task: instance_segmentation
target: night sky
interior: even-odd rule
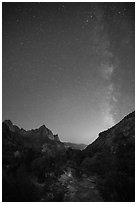
[[[2,82],[3,95],[2,99],[3,105],[3,120],[9,119],[15,124],[25,129],[37,128],[44,124],[55,133],[59,133],[60,140],[79,143],[91,143],[97,137],[99,132],[109,128],[118,122],[126,115],[135,109],[135,104],[134,100],[135,96],[135,53],[134,46],[135,42],[134,35],[135,35],[134,26],[135,20],[134,3],[68,3],[52,3],[8,3],[4,2],[2,12],[3,17],[2,22],[2,72],[3,84]]]

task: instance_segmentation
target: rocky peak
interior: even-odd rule
[[[10,121],[12,120],[4,120],[6,121],[2,122],[8,126],[10,131],[15,132],[15,128],[12,122]]]
[[[12,122],[10,121],[12,120],[5,120],[4,122],[8,127],[13,126]]]
[[[57,141],[61,142],[60,141],[58,134],[55,134],[54,136],[54,140]]]
[[[13,124],[10,120],[6,120],[2,123],[7,125],[5,126],[8,126],[9,130],[13,132],[15,132],[22,136],[27,137],[31,136],[36,137],[40,139],[41,137],[46,139],[46,138],[54,141],[58,141],[58,142],[60,141],[58,135],[59,134],[54,135],[51,130],[47,128],[44,124],[38,128],[36,129],[26,130],[22,128],[20,129],[18,126],[14,125]]]
[[[43,124],[44,125],[40,126],[39,130],[43,130],[47,129],[45,125]]]

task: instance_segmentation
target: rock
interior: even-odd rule
[[[58,134],[54,135],[54,140],[60,142],[60,140]]]
[[[8,131],[12,131],[11,132],[16,134],[16,137],[18,134],[18,138],[21,137],[24,142],[23,146],[24,145],[28,147],[41,147],[43,144],[48,143],[57,142],[61,143],[60,142],[58,135],[54,135],[51,130],[50,130],[44,125],[43,125],[39,128],[30,130],[26,130],[22,128],[17,127],[19,126],[13,125],[13,123],[9,120],[5,120],[2,124],[9,128]],[[3,130],[4,132],[5,127],[3,126],[4,127]]]
[[[112,154],[116,154],[119,146],[125,146],[131,144],[133,147],[134,150],[135,138],[135,112],[134,112],[132,113],[131,113],[122,120],[117,124],[111,128],[103,132],[99,133],[99,136],[94,142],[87,146],[87,148],[83,150],[83,154],[87,157],[88,156],[93,157],[94,154],[98,152],[107,151],[111,153]]]

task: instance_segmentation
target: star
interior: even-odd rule
[[[93,127],[99,125],[100,129],[108,128],[104,119],[105,116],[112,121],[112,117],[107,113],[102,117],[103,111],[113,110],[119,112],[115,119],[119,119],[123,113],[133,107],[134,92],[134,34],[134,7],[125,3],[118,4],[96,3],[64,3],[66,2],[50,3],[39,2],[33,3],[12,4],[8,3],[3,4],[3,61],[4,83],[4,100],[6,111],[11,119],[22,120],[27,126],[32,125],[26,118],[26,114],[33,114],[33,120],[38,124],[42,122],[46,114],[46,122],[50,124],[55,121],[56,128],[61,129],[76,115],[77,124],[72,124],[71,128],[81,127],[72,133],[79,140],[79,133],[85,136],[89,130],[89,135],[99,135],[97,131],[92,133],[91,120],[93,123]],[[61,134],[65,135],[66,139],[71,135],[66,128]],[[24,103],[28,106],[25,113],[21,109]],[[85,126],[85,130],[80,130],[83,128],[81,124]],[[80,115],[84,116],[84,120],[79,117]],[[102,106],[105,102],[106,107]],[[89,111],[87,106],[89,102]],[[91,136],[88,140],[92,140]]]
[[[84,21],[87,23],[90,21],[87,19]]]

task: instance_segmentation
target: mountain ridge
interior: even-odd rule
[[[44,125],[46,124],[41,125],[40,127],[35,129],[25,130],[24,128],[20,128],[16,125],[13,124],[11,120],[4,120],[3,123],[7,125],[9,127],[10,131],[18,133],[22,136],[27,137],[27,136],[31,136],[33,135],[35,137],[40,136],[44,137],[53,141],[60,142],[64,144],[65,148],[69,148],[76,149],[84,150],[85,153],[89,147],[90,146],[92,145],[92,147],[94,143],[102,137],[107,134],[108,135],[113,132],[114,135],[113,129],[118,129],[116,128],[123,124],[123,120],[124,122],[126,121],[134,117],[135,117],[135,111],[133,111],[126,116],[120,121],[115,125],[110,128],[99,133],[97,138],[91,143],[87,145],[85,144],[81,144],[70,142],[66,142],[60,141],[58,134],[53,134],[51,130]],[[134,127],[134,122],[133,125]]]
[[[100,178],[98,182],[98,186],[105,202],[120,202],[135,201],[135,110],[133,112],[124,117],[121,121],[109,129],[101,132],[96,140],[85,148],[82,152],[82,160],[80,166],[87,174],[98,175]]]
[[[99,200],[107,202],[127,202],[135,201],[135,121],[135,112],[132,112],[121,120],[121,121],[109,129],[99,133],[98,138],[84,149],[83,150],[77,149],[78,145],[71,143],[64,143],[60,141],[58,135],[54,135],[44,124],[38,128],[27,131],[13,124],[9,119],[2,123],[2,158],[3,180],[3,201],[41,201],[41,199],[45,201],[65,201],[67,195],[67,201],[88,201]],[[71,187],[75,192],[72,199],[72,197]],[[85,185],[86,188],[83,194],[83,185]],[[26,194],[30,194],[28,199]],[[24,190],[22,195],[22,186]],[[96,196],[96,192],[98,192],[98,196]],[[78,194],[82,197],[77,197]],[[80,188],[80,183],[82,184]]]
[[[64,144],[65,148],[68,149],[66,148],[78,149],[82,150],[88,145],[80,143],[79,145],[78,143],[66,142],[60,141],[60,139],[58,135],[59,134],[53,134],[53,133],[50,129],[45,126],[45,124],[44,124],[39,127],[35,129],[25,130],[24,128],[20,128],[16,125],[13,124],[11,120],[5,120],[4,119],[3,124],[6,124],[9,128],[10,131],[16,133],[17,133],[24,137],[28,137],[31,136],[36,137],[40,136],[44,137],[44,136],[53,141],[59,142],[63,144]]]
[[[53,134],[51,130],[46,127],[45,125],[41,125],[39,128],[28,130],[22,129],[24,128],[19,128],[18,126],[13,124],[11,121],[12,120],[4,120],[3,123],[5,123],[9,128],[12,132],[16,132],[23,136],[28,136],[32,135],[36,136],[40,135],[38,136],[45,136],[49,138],[50,140],[59,141],[60,141],[60,140],[57,134],[55,135]]]
[[[126,116],[119,122],[118,123],[107,130],[100,132],[97,138],[90,144],[89,144],[85,150],[82,151],[86,152],[92,145],[93,148],[94,144],[95,144],[99,142],[99,140],[102,141],[102,143],[99,147],[98,146],[99,150],[103,148],[102,147],[106,148],[107,145],[108,147],[108,145],[112,145],[112,141],[114,137],[120,134],[124,136],[125,139],[126,137],[126,136],[131,138],[131,134],[129,134],[131,130],[133,138],[132,138],[134,141],[135,134],[134,130],[135,124],[135,111],[134,111],[132,112]],[[108,142],[106,146],[106,144],[107,143],[103,143],[103,139],[103,138],[107,140]],[[133,133],[132,131],[133,129]]]

